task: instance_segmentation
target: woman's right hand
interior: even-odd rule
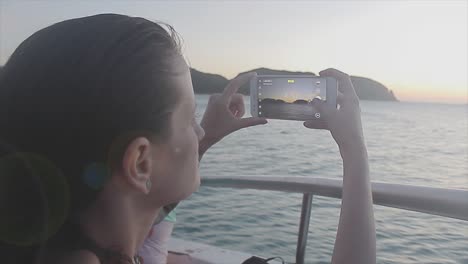
[[[337,102],[341,107],[338,109],[325,103],[325,102],[319,99],[314,99],[312,102],[313,106],[317,108],[321,115],[320,119],[310,120],[303,123],[305,127],[313,129],[324,129],[329,130],[340,148],[341,149],[347,149],[353,146],[359,147],[364,146],[364,141],[361,122],[359,99],[357,96],[349,75],[335,69],[327,69],[320,72],[320,76],[325,77],[334,77],[338,82],[338,89]]]

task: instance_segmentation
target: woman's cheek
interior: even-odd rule
[[[198,137],[194,129],[190,127],[190,128],[183,132],[186,133],[181,133],[175,138],[173,146],[173,153],[176,159],[184,163],[191,162],[190,159],[197,159],[198,147]]]

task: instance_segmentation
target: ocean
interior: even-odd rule
[[[368,150],[371,180],[376,181],[468,190],[468,105],[394,102],[361,101],[363,129]],[[302,198],[302,194],[266,191],[202,187],[177,208],[177,222],[174,232],[175,237],[264,256],[281,256],[288,262],[294,262]],[[342,178],[342,164],[338,149],[329,132],[307,129],[298,121],[269,120],[269,124],[242,130],[232,134],[213,147],[205,154],[200,167],[201,175],[234,176],[238,175],[299,176],[337,178]],[[374,209],[377,233],[377,263],[468,263],[468,222],[454,219],[390,208],[375,205]],[[306,255],[306,263],[330,263],[339,218],[340,200],[314,196]],[[208,99],[207,95],[196,95],[199,113],[204,112]],[[246,110],[250,113],[249,98],[245,96]]]

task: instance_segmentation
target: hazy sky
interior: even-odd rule
[[[202,71],[221,74],[228,78],[234,77],[237,73],[260,67],[317,72],[325,68],[334,67],[353,75],[369,77],[382,83],[394,91],[399,99],[411,101],[468,102],[467,1],[328,1],[167,1],[72,1],[16,1],[0,0],[0,65],[4,63],[20,42],[37,30],[56,22],[67,19],[100,13],[118,13],[144,17],[153,20],[161,20],[172,24],[183,38],[185,55],[191,66]]]

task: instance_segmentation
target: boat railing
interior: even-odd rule
[[[216,176],[204,176],[202,179],[202,186],[250,189],[302,193],[303,197],[299,228],[296,255],[296,264],[304,264],[305,251],[308,237],[309,225],[312,206],[313,195],[337,198],[341,199],[342,191],[342,179],[335,179],[295,176],[280,177],[264,176],[238,176],[234,177]],[[468,221],[468,190],[436,188],[432,187],[378,182],[372,182],[372,192],[374,204],[378,205],[424,213]]]

